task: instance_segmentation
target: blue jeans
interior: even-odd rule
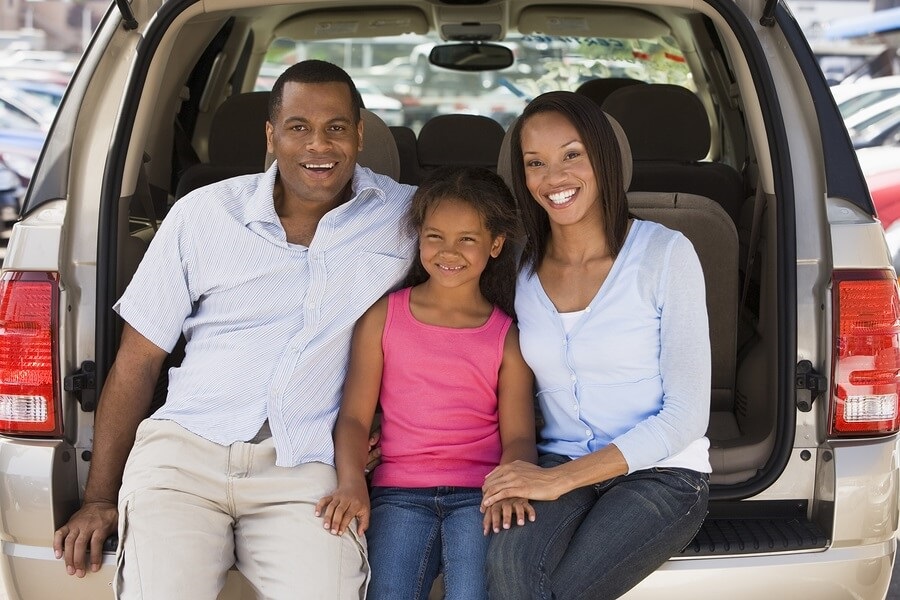
[[[536,521],[492,535],[486,568],[491,599],[597,600],[620,597],[688,544],[699,529],[706,515],[709,491],[707,475],[685,469],[653,468],[618,477],[603,483],[576,489],[553,501],[532,503],[536,512]],[[570,460],[566,457],[549,454],[539,457],[541,467],[552,467]]]
[[[376,487],[372,489],[370,526],[366,533],[371,571],[367,600],[426,600],[436,576],[443,569],[446,600],[478,600],[487,598],[484,571],[484,565],[489,539],[483,535],[482,517],[479,508],[482,497],[481,489],[456,487],[410,488]]]

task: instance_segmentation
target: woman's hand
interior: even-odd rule
[[[560,483],[560,478],[554,468],[542,468],[534,464],[523,461],[514,462],[498,466],[487,475],[482,489],[483,495],[482,508],[483,512],[500,501],[513,498],[521,498],[531,500],[555,500],[565,492]]]
[[[357,477],[352,482],[341,485],[331,494],[320,499],[315,508],[315,515],[323,518],[323,526],[335,535],[343,535],[352,519],[356,517],[358,521],[357,534],[363,535],[369,524],[370,504],[368,491],[364,477]]]
[[[495,503],[488,508],[480,508],[484,514],[483,523],[484,535],[488,535],[492,531],[497,534],[503,529],[510,529],[514,515],[519,526],[523,526],[527,522],[534,522],[536,516],[535,511],[531,504],[525,498],[510,498]]]

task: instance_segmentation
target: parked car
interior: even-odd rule
[[[851,117],[856,112],[900,93],[900,75],[879,77],[839,84],[831,87],[832,94],[844,119]]]
[[[887,98],[860,110],[845,119],[845,123],[855,148],[859,148],[876,145],[891,144],[893,131],[896,124],[896,118],[900,113],[900,94]]]
[[[37,79],[15,78],[17,79],[4,79],[0,80],[0,85],[12,87],[30,95],[35,96],[39,99],[55,108],[60,104],[66,88],[66,84],[51,80],[48,81]]]
[[[395,98],[388,96],[370,81],[356,78],[355,83],[363,101],[363,105],[381,118],[388,126],[402,126],[404,121],[403,106],[401,101]]]
[[[7,109],[0,103],[0,158],[6,166],[16,173],[20,180],[22,185],[27,187],[46,137],[46,131],[40,128],[31,120]]]
[[[553,89],[576,89],[588,59],[616,59],[602,40],[619,39],[671,48],[649,82],[613,91],[602,103],[623,125],[634,156],[629,206],[633,214],[681,230],[695,246],[705,273],[713,360],[708,434],[712,466],[709,515],[691,543],[625,596],[626,600],[742,598],[884,598],[895,556],[900,478],[897,447],[900,354],[900,296],[881,224],[831,92],[802,32],[784,3],[764,0],[573,0],[563,3],[505,0],[470,4],[452,0],[408,0],[398,3],[249,0],[135,0],[111,4],[68,88],[36,167],[0,273],[0,568],[9,600],[110,599],[116,539],[107,541],[101,570],[80,580],[68,576],[52,549],[53,533],[80,505],[93,450],[94,411],[118,347],[120,324],[112,309],[169,207],[180,200],[186,162],[192,167],[219,167],[216,150],[247,151],[261,170],[266,147],[261,124],[266,106],[223,122],[218,111],[253,89],[265,54],[329,36],[370,40],[416,32],[436,42],[531,36],[548,45],[525,61],[529,68],[498,73],[532,96]],[[475,91],[461,84],[470,73],[440,72],[449,81],[432,96],[419,95],[419,105],[454,122],[487,124],[483,129],[445,127],[431,146],[438,160],[453,146],[488,159],[501,174],[509,161],[501,126],[457,111]],[[255,596],[240,574],[232,571],[220,598],[251,598]],[[339,63],[359,59],[348,44],[316,56]],[[415,132],[404,154],[417,169]],[[384,51],[371,65],[389,64],[396,56]],[[384,142],[375,154],[393,155],[394,146]],[[581,55],[577,70],[561,59]],[[364,65],[353,76],[367,79]]]
[[[900,145],[862,148],[856,152],[879,218],[885,230],[889,230],[900,217]]]

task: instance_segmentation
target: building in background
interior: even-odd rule
[[[111,3],[106,0],[0,0],[0,50],[53,50],[81,54],[100,19]]]

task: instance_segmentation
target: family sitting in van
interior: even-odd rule
[[[609,119],[593,101],[570,92],[550,92],[532,100],[511,130],[511,191],[490,171],[460,168],[438,171],[416,191],[355,163],[365,138],[357,89],[343,69],[321,61],[303,61],[285,71],[273,86],[265,135],[276,161],[266,173],[230,179],[192,192],[172,208],[116,309],[126,323],[119,352],[103,390],[95,424],[94,457],[81,509],[55,533],[54,547],[71,575],[100,569],[102,541],[118,527],[117,597],[216,597],[234,564],[261,598],[289,598],[299,589],[318,598],[426,598],[437,572],[443,569],[447,598],[617,598],[688,544],[706,516],[710,350],[702,271],[692,245],[681,233],[628,217],[619,139]],[[162,362],[182,334],[187,340],[185,360],[171,372],[168,401],[145,420]],[[375,469],[370,497],[364,477],[369,430],[379,403],[383,412],[382,464]],[[534,393],[544,418],[538,445],[534,440]],[[519,217],[524,225],[524,248],[517,257]]]

